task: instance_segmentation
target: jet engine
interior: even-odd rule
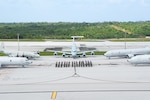
[[[57,52],[54,52],[55,57],[57,54]]]
[[[86,53],[82,53],[84,54],[81,56],[86,57]]]
[[[95,55],[94,50],[93,52],[92,50],[91,55]]]
[[[67,55],[64,53],[63,52],[62,57],[65,57]]]

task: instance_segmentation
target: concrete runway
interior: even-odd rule
[[[149,65],[144,65],[134,66],[127,62],[127,59],[117,59],[119,58],[112,59],[108,59],[103,56],[88,56],[85,58],[79,58],[75,59],[69,58],[63,58],[60,56],[52,57],[54,56],[48,57],[44,56],[36,60],[34,60],[32,64],[23,68],[20,66],[10,66],[6,68],[0,68],[0,99],[5,100],[51,100],[51,96],[53,91],[57,92],[56,100],[94,100],[92,99],[99,100],[150,100],[150,69]],[[92,61],[93,67],[77,67],[75,76],[75,71],[73,67],[68,67],[56,68],[55,65],[59,61],[65,62],[69,61],[71,62],[74,61]],[[26,47],[31,49],[34,47],[38,47],[35,49],[40,49],[44,48],[49,45],[42,45],[39,43],[28,43],[31,45],[20,43]],[[135,43],[131,43],[130,46],[135,47],[139,45],[140,48],[144,46],[149,44],[140,43],[133,45]],[[112,45],[117,48],[122,48],[119,46],[123,43],[116,45],[116,43],[111,43],[106,45]],[[15,43],[7,43],[8,47],[16,48]],[[92,44],[84,43],[88,46],[94,46]]]

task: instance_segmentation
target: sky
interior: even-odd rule
[[[117,21],[121,22],[136,21],[149,21],[150,19],[150,0],[0,0],[0,22],[51,22],[102,22]]]

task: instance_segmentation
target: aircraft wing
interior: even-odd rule
[[[71,52],[67,51],[69,52],[65,51],[62,51],[52,50],[46,50],[49,52],[54,52],[54,55],[58,55],[56,54],[61,53],[67,55],[71,55]]]
[[[97,51],[98,50],[85,50],[87,51],[83,51],[81,52],[90,53],[88,52],[93,53]]]
[[[18,56],[17,53],[11,53],[7,55],[10,57],[17,57]]]
[[[78,51],[78,53],[76,54],[81,55],[86,55],[86,53],[91,53],[91,55],[94,55],[96,53],[93,53],[97,50],[90,50],[88,51]]]
[[[65,51],[60,51],[62,52],[58,52],[66,55],[71,55],[71,52],[67,51],[69,52]]]

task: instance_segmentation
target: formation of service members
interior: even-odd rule
[[[92,67],[93,66],[92,61],[58,61],[60,62],[56,62],[55,67],[59,68],[60,67]]]

